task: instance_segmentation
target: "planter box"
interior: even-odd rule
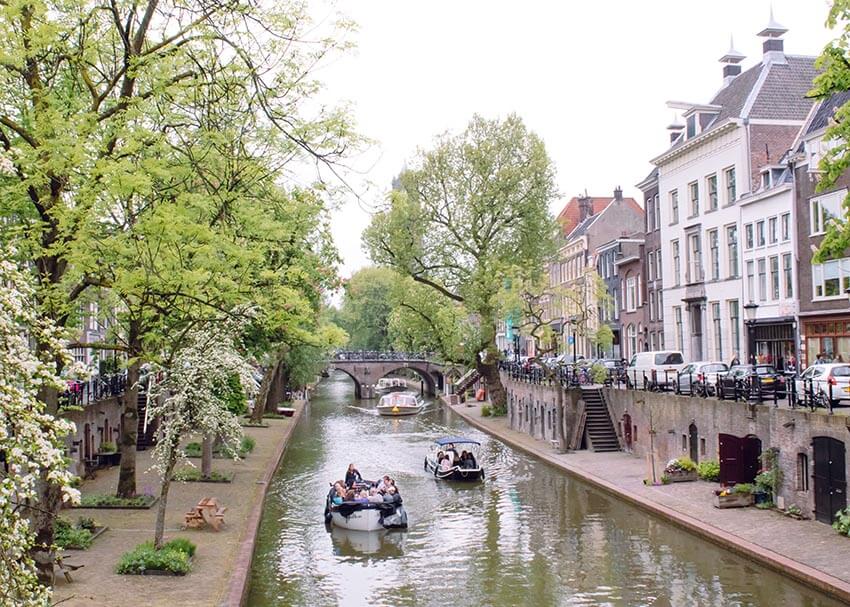
[[[715,501],[714,506],[717,508],[730,508],[747,507],[753,505],[753,498],[752,494],[740,493],[732,493],[725,496],[715,495]]]
[[[98,453],[96,454],[98,465],[98,467],[106,467],[115,466],[120,464],[121,456],[121,452],[108,452],[104,453]]]
[[[679,471],[677,472],[665,472],[665,474],[671,482],[675,483],[680,482],[687,482],[694,481],[698,480],[698,471],[685,472],[687,471]]]
[[[233,478],[232,474],[223,478],[216,478],[218,479],[208,478],[186,479],[172,478],[172,482],[184,482],[189,483],[193,482],[200,483],[231,483]]]
[[[109,528],[106,526],[96,526],[92,534],[92,542],[98,537],[105,532]],[[61,549],[66,550],[81,551],[86,549],[79,548],[75,547],[67,547],[67,546]]]
[[[134,510],[149,509],[155,505],[158,501],[160,497],[151,497],[145,504],[139,505],[74,505],[70,507],[73,509],[129,509]]]

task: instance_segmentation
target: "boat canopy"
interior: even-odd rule
[[[381,397],[379,404],[379,406],[418,406],[419,402],[416,394],[407,392],[397,392],[395,393],[386,395]]]
[[[480,445],[479,442],[472,439],[458,436],[449,436],[445,437],[442,437],[435,440],[435,443],[441,446],[444,446],[448,444],[471,444]]]

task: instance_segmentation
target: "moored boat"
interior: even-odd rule
[[[402,416],[418,414],[422,409],[424,404],[421,398],[418,394],[411,392],[399,392],[382,396],[376,408],[377,412],[383,416]]]
[[[470,482],[484,479],[485,473],[478,460],[479,456],[480,443],[472,439],[458,436],[439,437],[434,443],[431,452],[425,456],[424,468],[440,480],[446,480]]]
[[[401,378],[390,377],[386,377],[378,380],[375,386],[375,389],[380,392],[387,392],[407,389],[407,384],[405,380]]]

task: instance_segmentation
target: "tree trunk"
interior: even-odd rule
[[[214,441],[212,436],[207,435],[203,438],[202,447],[202,454],[201,473],[204,478],[209,478],[212,471],[213,447],[213,443]]]
[[[30,555],[34,561],[39,582],[43,585],[52,587],[54,582],[54,569],[55,553],[51,548],[54,542],[54,522],[61,508],[62,498],[62,492],[59,486],[47,480],[43,473],[37,481],[37,487],[38,501],[34,508],[25,510],[25,514],[35,532],[35,541],[31,550]],[[58,391],[54,388],[50,387],[42,390],[38,398],[46,405],[45,409],[53,415],[58,413]]]
[[[123,407],[120,440],[119,446],[121,455],[117,493],[118,497],[130,498],[136,496],[136,460],[139,414],[138,405],[140,369],[141,365],[140,355],[141,351],[141,328],[138,320],[131,320],[128,327],[128,348],[129,364],[127,370],[127,385],[123,399]]]
[[[267,367],[264,373],[259,390],[254,400],[254,405],[251,417],[251,422],[260,423],[265,412],[267,403],[268,396],[273,378],[277,365],[277,358],[276,356],[274,362]]]
[[[285,398],[286,376],[285,378],[283,359],[278,359],[275,366],[269,391],[266,398],[264,405],[265,410],[269,412],[275,411],[277,407]]]
[[[485,380],[489,395],[489,399],[494,411],[499,415],[505,414],[507,410],[507,403],[506,392],[502,384],[497,361],[493,360],[486,362],[479,357],[476,359],[476,367],[479,373]]]
[[[155,529],[154,546],[157,550],[162,548],[164,531],[168,492],[170,488],[172,474],[177,460],[176,453],[176,445],[171,445],[167,462],[167,466],[162,479],[160,498],[158,505]]]

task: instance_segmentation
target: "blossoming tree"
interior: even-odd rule
[[[30,520],[31,513],[38,507],[38,487],[47,481],[62,487],[63,499],[77,501],[80,494],[70,486],[71,478],[63,458],[61,438],[73,429],[72,423],[48,415],[37,394],[47,387],[59,387],[60,379],[55,375],[57,358],[68,360],[67,352],[63,347],[56,328],[35,315],[34,293],[27,277],[6,257],[0,256],[0,348],[0,451],[6,460],[0,469],[0,605],[41,606],[49,603],[50,589],[38,583],[34,557],[45,562],[54,558],[52,545],[47,545],[37,537]],[[30,346],[31,337],[50,347],[37,356]]]
[[[239,351],[238,343],[245,325],[245,316],[239,315],[221,322],[211,323],[190,333],[183,348],[171,368],[162,370],[161,378],[151,389],[150,418],[160,418],[161,436],[153,452],[155,465],[162,478],[154,541],[157,550],[162,544],[168,493],[175,465],[184,455],[180,442],[190,433],[218,437],[235,452],[243,431],[236,416],[229,411],[221,388],[234,375],[238,377],[246,395],[251,396],[257,390],[251,367]]]

